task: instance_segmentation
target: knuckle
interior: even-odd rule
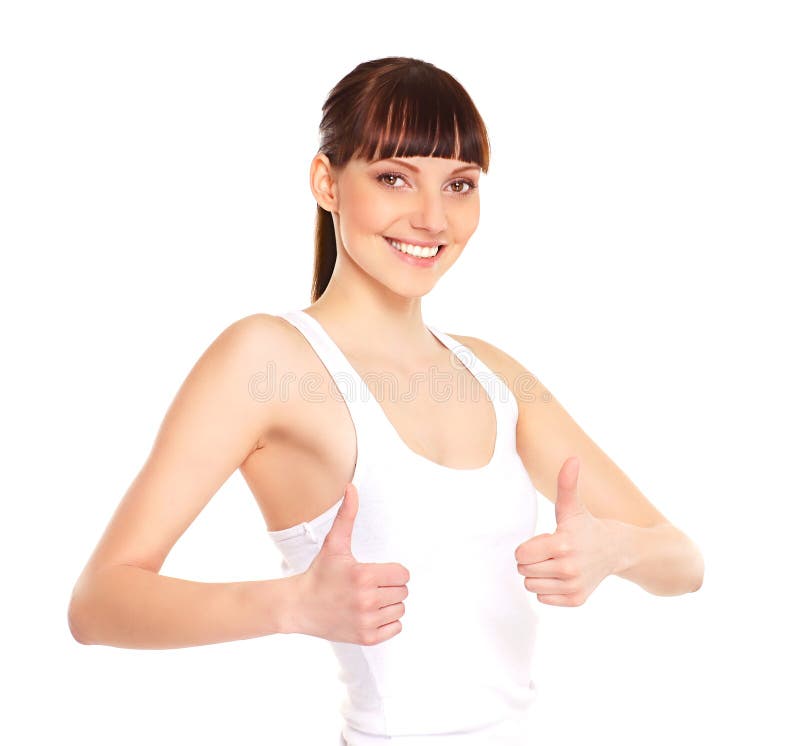
[[[364,566],[355,566],[353,573],[353,580],[359,587],[364,588],[369,587],[373,582],[372,572]]]
[[[373,604],[372,598],[368,595],[364,594],[360,594],[356,600],[356,608],[359,613],[364,614],[369,612],[372,610]]]

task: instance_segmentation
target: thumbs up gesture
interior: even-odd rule
[[[360,563],[354,557],[351,550],[352,531],[358,509],[358,494],[354,484],[347,483],[344,498],[322,547],[307,570],[298,577],[296,631],[328,640],[366,645],[374,645],[397,635],[403,628],[399,619],[405,612],[403,601],[408,595],[409,571],[400,563]]]
[[[612,572],[612,540],[605,523],[591,514],[579,499],[578,488],[579,458],[571,457],[564,462],[558,476],[555,512],[557,527],[554,533],[536,535],[519,546],[515,552],[518,572],[523,575],[525,588],[536,593],[539,601],[547,604],[561,606],[581,606],[602,580]]]

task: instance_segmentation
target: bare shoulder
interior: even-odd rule
[[[216,368],[225,367],[240,380],[242,376],[256,375],[269,364],[280,364],[291,349],[292,337],[287,329],[288,323],[279,317],[266,313],[255,313],[234,321],[220,331],[204,352],[199,362],[216,361]]]
[[[474,336],[448,334],[454,339],[472,350],[479,359],[504,381],[520,403],[540,399],[547,400],[550,395],[534,373],[508,353],[495,345],[485,340]]]
[[[297,352],[302,346],[298,344],[299,336],[288,321],[279,316],[266,313],[255,313],[234,321],[221,331],[209,347],[206,354],[212,353],[217,350],[228,358],[230,364],[238,366],[240,374],[258,376],[265,373],[278,372],[291,368]],[[276,367],[278,371],[268,370]]]
[[[496,373],[507,374],[512,374],[519,371],[522,367],[520,363],[507,353],[500,348],[478,337],[463,335],[459,335],[448,333],[449,336],[474,351],[476,355]]]
[[[235,375],[240,385],[245,384],[251,399],[262,404],[276,399],[271,395],[267,396],[266,391],[271,390],[284,379],[285,374],[293,372],[305,349],[301,342],[302,338],[288,321],[279,316],[267,313],[255,313],[234,321],[222,331],[209,347],[206,354],[212,354],[217,347],[220,355],[227,359],[227,365],[235,370]],[[261,433],[255,448],[262,447],[264,434]]]
[[[262,346],[265,341],[274,344],[286,344],[290,342],[292,336],[287,333],[288,322],[276,315],[265,313],[254,313],[236,320],[223,329],[214,343],[229,342],[243,349],[253,346],[257,349],[263,349]]]
[[[132,564],[158,572],[174,544],[228,478],[258,447],[264,433],[276,416],[273,399],[264,395],[264,376],[270,376],[270,366],[280,372],[291,360],[289,332],[282,325],[283,320],[267,314],[253,314],[233,322],[217,334],[191,367],[168,408],[144,464],[123,497],[81,577],[88,577],[96,568],[116,564]]]

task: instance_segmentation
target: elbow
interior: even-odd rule
[[[696,559],[697,570],[695,575],[696,579],[691,592],[699,591],[702,586],[704,578],[705,564],[702,554],[697,548]]]
[[[68,613],[68,624],[70,632],[75,641],[83,645],[89,645],[87,639],[83,634],[81,627],[78,626],[76,619],[71,609]]]
[[[79,621],[79,617],[74,602],[71,602],[67,614],[69,630],[75,641],[83,645],[89,644],[82,625]]]
[[[92,644],[87,634],[86,621],[87,615],[84,607],[74,590],[69,603],[67,614],[68,627],[72,636],[75,641],[83,645],[87,645]]]

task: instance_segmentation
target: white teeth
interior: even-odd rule
[[[419,257],[430,257],[434,256],[438,253],[439,247],[421,247],[416,245],[401,243],[392,239],[387,239],[392,246],[401,251],[408,254]]]

